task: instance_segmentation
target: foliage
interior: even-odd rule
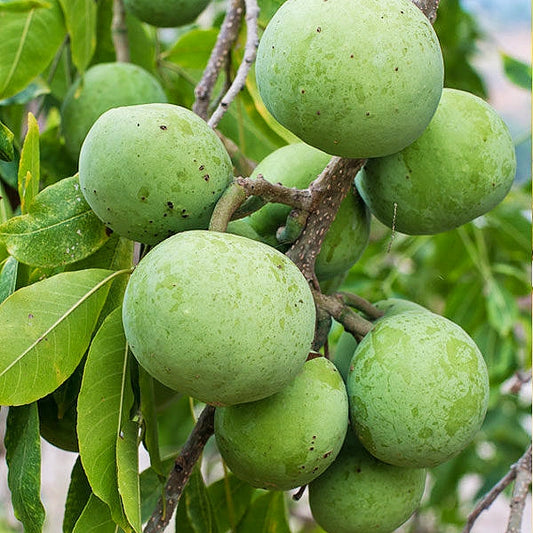
[[[27,532],[41,532],[46,514],[40,498],[39,400],[47,396],[57,403],[60,420],[67,404],[64,395],[77,369],[84,374],[76,396],[79,455],[72,472],[63,525],[63,532],[140,532],[162,492],[166,476],[192,428],[200,404],[166,388],[140,369],[127,347],[119,308],[134,258],[134,244],[109,232],[80,195],[76,163],[68,157],[61,131],[60,106],[69,87],[91,64],[114,60],[111,0],[0,0],[0,329],[0,404],[9,406],[5,442],[13,509]],[[368,248],[338,286],[343,291],[353,292],[372,302],[395,296],[411,300],[460,324],[481,348],[489,369],[491,389],[488,417],[473,443],[457,457],[432,470],[430,487],[419,517],[434,520],[437,530],[459,531],[474,501],[462,501],[461,481],[474,474],[479,481],[477,499],[500,479],[526,448],[531,439],[522,422],[531,412],[521,396],[508,390],[516,371],[531,369],[530,254],[531,250],[530,185],[517,185],[497,208],[460,228],[429,237],[395,234],[374,219]],[[177,533],[319,532],[316,525],[303,517],[305,504],[290,501],[283,492],[256,490],[227,471],[216,473],[221,460],[212,442],[204,451],[203,468],[195,467],[177,508]],[[127,23],[131,61],[151,71],[163,85],[169,102],[191,108],[195,100],[194,89],[200,80],[218,34],[221,17],[215,16],[204,25],[192,24],[171,33],[171,42],[128,14]],[[274,120],[261,101],[253,72],[217,128],[234,146],[231,154],[236,175],[249,175],[249,167],[296,138]],[[459,0],[442,0],[435,26],[443,48],[448,86],[486,96],[485,84],[470,62],[481,34],[474,18],[463,10]],[[506,74],[518,87],[531,88],[531,67],[511,57],[502,56]],[[245,32],[240,32],[227,69],[215,87],[216,98],[225,89],[226,75],[233,76],[243,57]],[[264,28],[282,0],[261,0],[260,28]],[[151,466],[140,474],[137,470],[139,445],[149,453]],[[343,327],[333,324],[328,347],[333,354]],[[0,532],[10,530],[0,513]]]

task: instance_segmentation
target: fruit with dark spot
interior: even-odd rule
[[[215,133],[204,121],[188,109],[170,104],[148,104],[111,109],[103,114],[92,127],[82,146],[79,167],[80,182],[84,196],[95,213],[118,234],[143,243],[154,244],[171,234],[186,230],[207,228],[216,202],[233,178],[232,165],[228,153]],[[206,172],[199,172],[197,160],[201,160],[210,177],[207,182],[203,177]],[[160,124],[165,124],[166,130],[160,130]]]
[[[257,85],[265,105],[279,122],[305,142],[330,154],[353,158],[377,157],[395,153],[414,141],[424,131],[437,107],[443,85],[443,59],[438,39],[430,23],[420,10],[409,0],[339,0],[326,2],[322,0],[287,0],[279,9],[270,21],[260,41],[256,64]]]
[[[323,356],[307,361],[302,370],[289,385],[276,394],[256,402],[216,409],[215,418],[215,435],[218,448],[224,460],[235,475],[256,487],[272,490],[288,490],[306,484],[319,475],[333,462],[341,447],[346,433],[348,421],[348,402],[344,383],[334,365]]]
[[[123,318],[126,337],[133,353],[143,367],[164,385],[205,402],[217,405],[230,405],[262,399],[277,392],[290,383],[303,367],[314,335],[315,305],[307,282],[296,266],[284,255],[265,244],[236,235],[211,231],[191,230],[170,237],[152,249],[140,262],[128,281],[123,304]]]
[[[365,202],[376,217],[383,223],[399,232],[407,234],[435,234],[456,228],[489,211],[502,201],[510,189],[515,176],[516,164],[514,144],[506,125],[493,108],[482,99],[467,92],[451,89],[445,89],[436,113],[425,132],[413,143],[398,153],[387,157],[370,160],[356,178],[356,184]]]
[[[176,27],[191,23],[196,19],[209,3],[209,0],[124,0],[124,5],[127,10],[141,21],[157,27]]]
[[[396,467],[383,463],[370,455],[353,436],[349,434],[337,458],[329,468],[309,485],[309,502],[311,511],[317,523],[328,533],[390,533],[406,521],[419,506],[425,487],[426,469]]]
[[[368,451],[382,461],[399,466],[418,467],[433,467],[454,457],[471,442],[483,422],[487,408],[489,389],[487,368],[479,348],[463,329],[446,318],[424,310],[399,313],[381,318],[359,344],[353,356],[347,381],[352,422],[359,438]]]
[[[99,116],[109,109],[117,107],[148,103],[166,102],[167,98],[161,85],[157,79],[144,69],[134,64],[121,62],[95,64],[72,84],[63,102],[61,109],[61,128],[67,150],[71,157],[77,161],[83,141],[92,126]]]

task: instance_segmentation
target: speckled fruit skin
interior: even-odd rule
[[[462,225],[487,212],[501,202],[511,187],[516,172],[516,162],[514,144],[506,125],[491,106],[481,99],[467,92],[450,89],[444,89],[438,109],[430,124],[421,137],[402,151],[389,157],[370,160],[356,178],[356,185],[373,214],[387,226],[392,227],[393,223],[396,231],[407,234],[434,234],[450,230]]]
[[[322,356],[306,362],[301,373],[287,386],[277,394],[256,402],[217,409],[215,415],[215,437],[221,455],[236,476],[256,487],[272,490],[289,490],[308,483],[322,473],[333,461],[339,452],[346,434],[348,422],[348,401],[344,382],[333,364]]]
[[[123,318],[126,337],[137,360],[151,375],[167,386],[202,401],[216,405],[228,405],[259,400],[277,392],[293,380],[306,360],[314,334],[315,307],[309,286],[300,271],[286,256],[266,245],[237,235],[201,230],[191,230],[170,237],[151,250],[141,261],[131,276],[124,295]]]
[[[178,27],[193,22],[205,8],[209,4],[209,0],[124,0],[124,5],[127,10],[140,20],[157,27]]]
[[[357,347],[352,360],[347,382],[352,423],[360,440],[369,452],[382,461],[398,466],[417,467],[432,467],[444,462],[456,455],[469,443],[480,428],[486,413],[489,391],[488,372],[483,357],[473,340],[457,325],[445,318],[427,311],[408,311],[381,318]]]
[[[221,141],[205,122],[189,110],[172,104],[147,104],[112,109],[103,114],[92,127],[83,144],[80,156],[79,175],[83,195],[98,217],[115,232],[130,239],[148,244],[156,244],[172,234],[186,230],[207,228],[216,202],[233,178],[231,160]]]
[[[366,248],[370,232],[370,213],[359,196],[349,193],[342,203],[336,216],[326,236],[315,265],[315,272],[319,281],[327,280],[345,272],[356,263]],[[305,188],[322,172],[332,156],[303,143],[295,143],[277,149],[260,162],[250,177],[256,178],[261,174],[266,180],[276,183],[280,183],[288,187]],[[283,204],[269,203],[250,215],[249,219],[252,226],[265,241],[276,244],[276,230],[284,224],[291,208]]]
[[[270,21],[260,41],[256,64],[257,85],[265,105],[277,120],[305,142],[330,154],[354,158],[378,157],[395,153],[414,141],[424,130],[436,109],[443,87],[443,61],[438,39],[429,21],[413,3],[407,0],[289,0],[283,4]]]
[[[357,346],[357,342],[353,335],[347,331],[343,331],[336,346],[334,353],[333,362],[341,374],[345,382],[349,372],[350,364]]]
[[[309,485],[309,501],[312,514],[319,525],[329,533],[390,533],[404,523],[419,506],[425,486],[426,469],[402,468],[383,463],[373,457],[353,438],[348,437],[339,455],[329,468]]]
[[[384,312],[385,316],[389,316],[410,311],[430,311],[422,306],[414,302],[405,299],[397,298],[390,298],[373,303],[375,304],[373,305],[378,309]]]
[[[70,88],[61,107],[61,128],[65,141],[66,148],[70,156],[77,161],[83,141],[91,127],[101,114],[110,109],[115,107],[149,103],[167,103],[167,97],[158,80],[145,70],[138,66],[130,63],[115,62],[97,64],[88,69],[82,78],[78,78]]]

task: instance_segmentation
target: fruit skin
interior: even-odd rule
[[[473,340],[457,325],[445,318],[428,311],[408,311],[381,318],[357,347],[352,360],[347,382],[352,423],[361,442],[370,453],[382,461],[398,466],[417,467],[432,467],[442,463],[456,455],[469,444],[481,426],[487,410],[489,387],[487,368],[482,355]]]
[[[366,248],[370,232],[370,213],[359,196],[350,192],[343,201],[335,218],[328,231],[315,264],[315,272],[319,281],[329,280],[345,272],[356,263]],[[259,163],[250,178],[257,178],[260,174],[268,181],[290,187],[305,189],[324,169],[332,157],[304,143],[294,143],[275,150]],[[269,203],[249,216],[250,223],[265,242],[282,249],[285,248],[276,241],[276,232],[279,226],[284,225],[291,208],[285,205],[276,203]]]
[[[426,308],[414,302],[405,299],[397,298],[387,298],[387,299],[379,301],[373,304],[376,308],[384,312],[384,316],[389,316],[410,311],[425,311],[430,312]]]
[[[209,0],[124,0],[124,5],[127,10],[140,20],[156,27],[175,27],[184,25],[193,22],[209,3]]]
[[[77,161],[83,141],[91,127],[101,114],[110,109],[115,107],[147,103],[167,102],[167,97],[159,81],[147,71],[136,65],[130,63],[115,62],[97,64],[88,69],[82,77],[77,79],[72,85],[66,95],[61,108],[61,128],[65,141],[66,148],[70,156]]]
[[[259,401],[230,407],[218,408],[215,414],[215,435],[218,448],[228,466],[236,476],[256,487],[272,490],[289,490],[308,483],[322,473],[333,461],[339,452],[347,430],[348,418],[348,401],[344,383],[333,363],[321,356],[306,362],[302,370],[290,384],[274,395]]]
[[[335,348],[333,361],[338,370],[343,378],[344,381],[346,381],[349,371],[351,361],[356,348],[358,344],[353,335],[347,331],[343,331],[338,341],[336,348]]]
[[[147,244],[155,244],[172,234],[185,230],[207,228],[215,204],[233,177],[231,160],[221,141],[206,123],[191,111],[175,104],[150,104],[115,108],[104,113],[92,127],[83,144],[80,156],[79,175],[83,194],[90,206],[102,221],[121,236]]]
[[[217,405],[229,405],[258,400],[277,392],[293,380],[305,362],[314,336],[315,306],[307,281],[298,269],[286,256],[266,245],[237,235],[200,230],[191,230],[170,237],[151,250],[141,261],[131,276],[126,289],[123,306],[123,318],[126,337],[133,353],[143,367],[164,385],[205,402]]]
[[[342,450],[331,466],[319,477],[309,484],[309,501],[312,514],[319,525],[329,533],[390,533],[406,521],[419,505],[424,491],[426,476],[426,469],[402,468],[383,463],[370,455],[355,438],[348,435]]]
[[[401,233],[416,235],[421,234],[434,234],[450,230],[462,225],[487,212],[501,202],[511,187],[516,172],[516,162],[514,145],[507,126],[490,105],[476,96],[466,92],[452,89],[444,89],[438,109],[425,132],[412,144],[400,152],[388,157],[369,160],[364,169],[356,178],[356,186],[373,214],[383,223]]]
[[[279,9],[268,24],[259,44],[256,63],[257,84],[265,105],[279,122],[305,142],[330,154],[353,158],[377,157],[395,153],[414,141],[424,130],[436,109],[443,86],[443,65],[441,49],[433,28],[421,11],[408,0],[339,0],[325,2],[321,0],[288,0]]]

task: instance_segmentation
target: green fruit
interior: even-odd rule
[[[426,311],[410,311],[385,317],[376,322],[374,327],[364,338],[355,351],[347,381],[352,421],[357,434],[367,450],[380,460],[397,466],[420,467],[433,467],[455,456],[469,444],[481,426],[487,409],[489,386],[487,368],[482,355],[473,340],[457,325],[445,318]]]
[[[428,127],[420,138],[399,153],[387,157],[370,160],[356,179],[356,184],[365,202],[380,221],[399,232],[409,234],[434,234],[450,230],[462,225],[487,212],[501,202],[508,192],[515,176],[516,164],[514,144],[505,123],[485,101],[469,93],[451,89],[445,89],[436,113]]]
[[[295,265],[287,257],[265,244],[232,234],[197,230],[180,233],[167,239],[154,248],[142,259],[130,278],[124,297],[123,318],[126,337],[134,354],[142,366],[164,385],[205,402],[217,405],[229,405],[262,399],[279,391],[294,379],[306,360],[314,336],[315,306],[307,281]]]
[[[430,312],[422,306],[414,302],[407,300],[399,298],[389,298],[375,303],[374,302],[374,306],[379,310],[384,312],[384,316],[388,316],[395,315],[401,313],[413,311],[419,311],[417,312],[426,311]]]
[[[228,154],[219,138],[204,121],[188,109],[169,104],[147,104],[112,109],[103,114],[92,127],[83,144],[80,156],[79,174],[82,191],[87,201],[99,218],[118,234],[139,242],[154,244],[175,233],[186,230],[207,228],[216,202],[232,179],[232,165]]]
[[[353,335],[347,331],[343,331],[340,337],[334,352],[333,362],[339,371],[344,381],[346,381],[349,371],[352,358],[357,347],[357,342]]]
[[[70,156],[77,161],[79,156],[82,143],[94,122],[106,111],[116,107],[147,103],[167,102],[166,95],[158,80],[145,70],[138,66],[130,63],[116,62],[97,64],[88,69],[83,76],[74,82],[66,95],[61,108],[61,125],[62,133],[65,139],[65,145]]]
[[[257,84],[265,105],[277,120],[305,142],[330,154],[353,158],[377,157],[395,153],[414,141],[424,131],[437,107],[443,85],[443,61],[438,39],[429,21],[410,0],[335,0],[287,0],[279,9],[268,24],[259,44],[256,65]]]
[[[373,457],[352,437],[348,436],[340,454],[326,472],[309,484],[309,502],[312,515],[320,526],[329,533],[390,533],[406,521],[418,507],[424,491],[426,476],[425,469],[401,468],[383,463]]]
[[[215,418],[215,435],[218,448],[228,466],[236,476],[256,487],[272,490],[289,490],[308,483],[319,475],[333,462],[341,447],[347,430],[348,418],[348,403],[344,382],[333,364],[322,356],[306,362],[301,373],[287,386],[275,395],[256,402],[216,409]]]
[[[209,3],[209,0],[124,0],[124,5],[127,10],[140,20],[156,27],[177,27],[193,22],[206,7]]]
[[[342,203],[336,216],[326,236],[315,265],[315,272],[320,281],[330,279],[345,272],[355,264],[367,246],[370,229],[370,215],[359,196],[349,193]],[[290,187],[305,189],[320,174],[331,159],[329,155],[303,143],[295,143],[276,150],[262,160],[254,170],[251,177],[256,178],[261,175],[268,181]],[[249,219],[252,226],[264,240],[270,243],[274,241],[277,229],[285,223],[291,208],[283,204],[270,203],[250,215]]]

